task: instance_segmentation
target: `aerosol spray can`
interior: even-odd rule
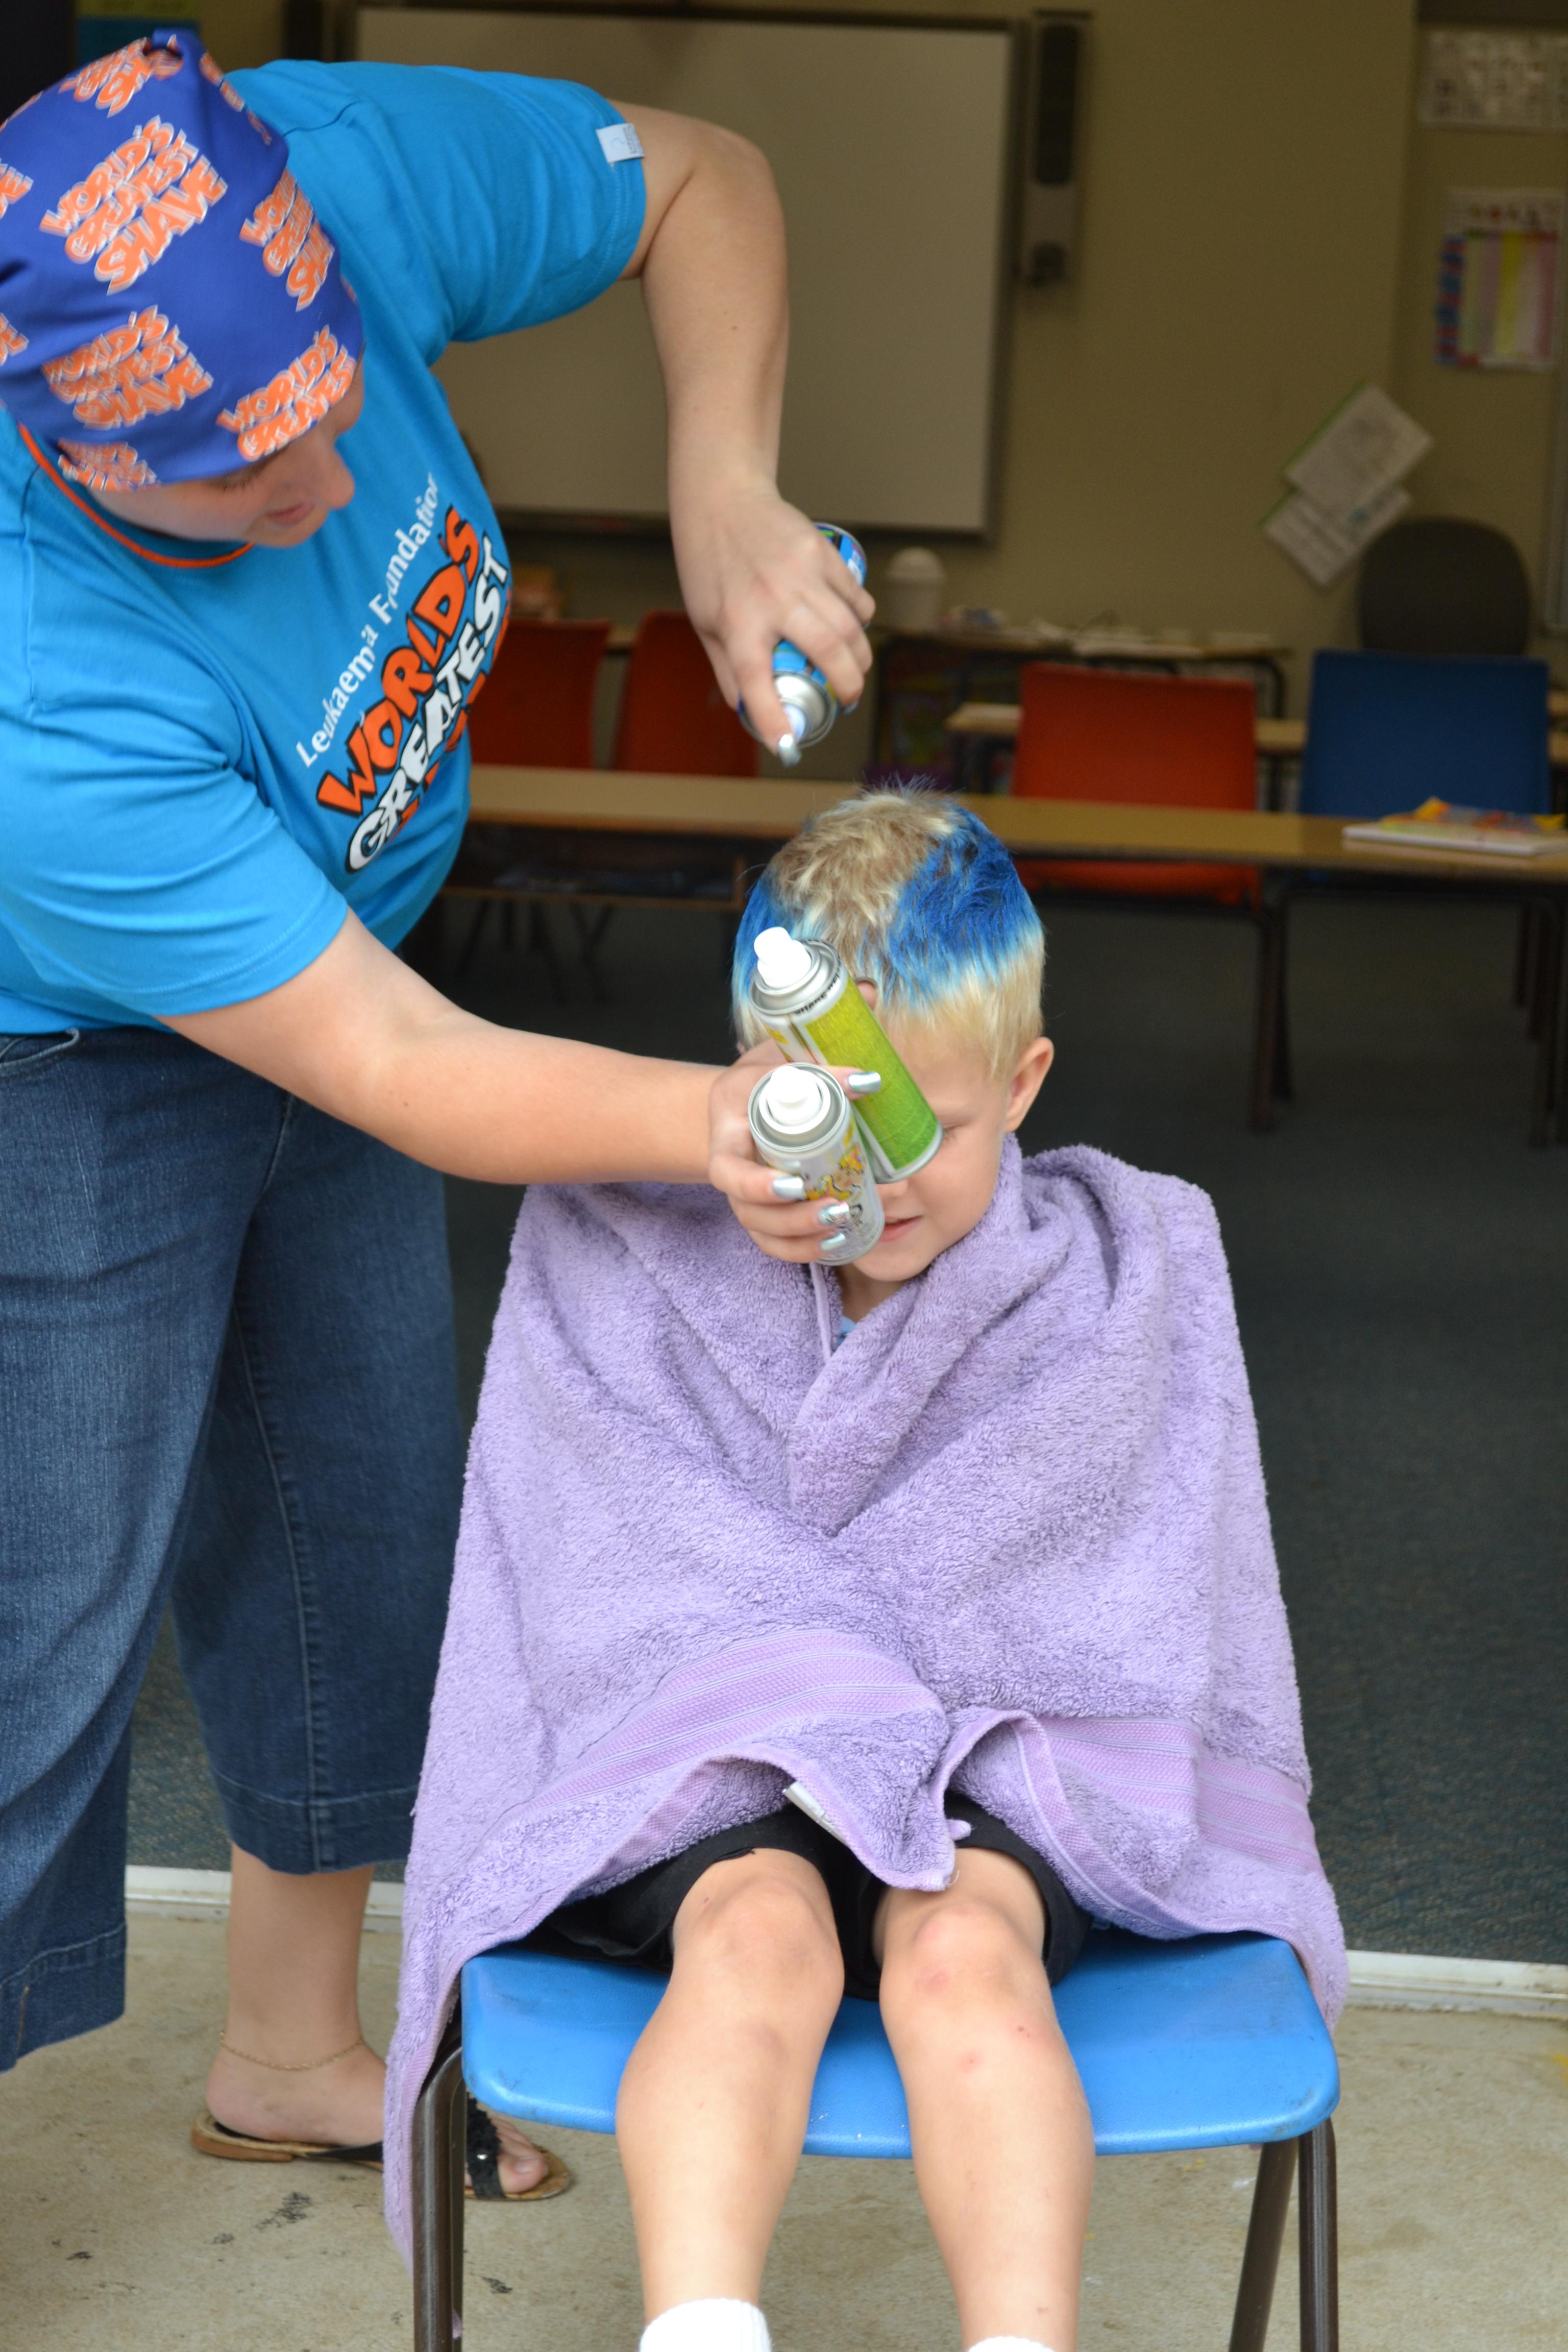
[[[875,1070],[882,1077],[879,1090],[857,1100],[854,1111],[876,1178],[886,1182],[910,1176],[928,1162],[942,1143],[942,1127],[836,950],[825,941],[795,939],[783,927],[762,931],[753,944],[757,961],[750,989],[752,1007],[760,1024],[793,1061]]]
[[[802,750],[824,738],[839,714],[839,704],[823,674],[792,641],[780,640],[772,657],[774,682],[794,740],[776,743],[760,735],[742,704],[739,714],[749,730],[788,766],[796,764]],[[851,534],[836,526],[818,524],[817,528],[862,586],[867,579],[867,560],[863,550]]]
[[[834,1250],[834,1265],[852,1263],[875,1246],[884,1230],[884,1212],[868,1167],[849,1099],[837,1080],[826,1070],[794,1063],[768,1072],[752,1089],[749,1105],[749,1124],[761,1158],[770,1166],[803,1179],[807,1201],[839,1201],[849,1210],[845,1248]]]

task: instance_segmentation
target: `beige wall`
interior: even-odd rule
[[[1568,183],[1568,136],[1429,129],[1411,124],[1393,392],[1434,436],[1437,446],[1411,480],[1415,509],[1459,515],[1491,522],[1513,537],[1540,587],[1558,376],[1510,371],[1475,371],[1439,366],[1433,356],[1436,264],[1447,190],[1462,187],[1564,187]]]
[[[1348,635],[1349,592],[1320,593],[1259,536],[1257,523],[1279,493],[1279,468],[1323,414],[1364,376],[1391,385],[1413,49],[1410,0],[1098,0],[1088,97],[1081,267],[1073,287],[1015,297],[999,536],[993,546],[945,548],[956,598],[1069,623],[1106,611],[1151,626],[1266,627],[1301,649]],[[519,555],[554,562],[574,579],[576,607],[628,614],[671,593],[668,562],[654,548],[542,539]],[[268,0],[207,0],[206,37],[225,63],[249,62],[265,49]],[[910,364],[941,365],[942,321],[932,320],[929,346]],[[995,15],[997,0],[977,0],[967,13]]]
[[[180,0],[172,13],[194,16],[200,22],[206,47],[226,70],[261,64],[277,54],[281,41],[282,0]],[[140,0],[92,0],[100,13],[151,13]]]

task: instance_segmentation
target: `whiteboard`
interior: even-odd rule
[[[782,491],[807,512],[856,527],[981,534],[990,526],[1008,232],[1016,38],[1013,26],[774,18],[362,7],[357,17],[360,57],[574,79],[622,101],[647,103],[721,123],[752,139],[771,160],[789,235],[792,329],[780,470]],[[662,387],[638,288],[626,283],[574,317],[476,345],[452,346],[438,368],[458,421],[478,451],[496,505],[542,518],[662,519],[667,513]]]

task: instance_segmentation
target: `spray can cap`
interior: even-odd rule
[[[780,1135],[804,1135],[822,1122],[831,1108],[830,1080],[810,1065],[790,1064],[769,1074],[759,1090],[768,1122]]]
[[[755,940],[754,948],[763,985],[770,991],[781,992],[804,983],[812,975],[813,961],[809,949],[780,926],[763,930]]]

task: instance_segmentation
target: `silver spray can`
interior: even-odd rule
[[[774,743],[760,735],[742,704],[739,714],[749,730],[787,765],[795,765],[804,749],[825,738],[839,714],[840,706],[824,675],[793,642],[782,639],[774,647],[773,665],[774,689],[784,706],[794,742]],[[861,586],[868,576],[865,552],[851,534],[837,526],[818,524],[817,528]]]
[[[807,1200],[841,1202],[849,1211],[845,1249],[833,1252],[835,1265],[852,1263],[874,1247],[884,1233],[884,1212],[867,1163],[848,1097],[832,1074],[807,1063],[793,1063],[768,1072],[752,1090],[748,1122],[761,1159],[774,1169],[802,1178]]]

